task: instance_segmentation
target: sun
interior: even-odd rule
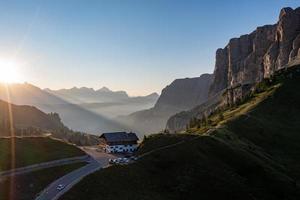
[[[11,60],[8,60],[0,59],[0,82],[9,83],[16,83],[21,81],[20,78],[19,68],[19,64],[15,61]]]

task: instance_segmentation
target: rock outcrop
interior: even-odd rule
[[[300,7],[294,10],[291,8],[283,8],[280,13],[279,20],[277,24],[259,27],[252,33],[236,38],[231,39],[228,44],[224,49],[218,49],[216,53],[216,59],[213,84],[211,85],[210,92],[210,96],[212,96],[224,89],[230,87],[234,87],[239,84],[249,84],[261,81],[265,77],[269,77],[277,70],[282,68],[287,64],[300,56],[299,46],[300,48]]]
[[[167,123],[167,128],[172,132],[184,130],[189,121],[194,117],[199,118],[204,115],[209,113],[221,106],[225,104],[232,104],[240,100],[250,92],[253,85],[258,82],[273,75],[276,71],[289,66],[293,63],[300,63],[300,7],[295,10],[291,8],[283,8],[280,13],[278,22],[273,25],[266,25],[258,28],[250,34],[243,35],[238,38],[231,39],[225,48],[221,48],[216,51],[216,57],[214,75],[214,79],[210,88],[208,101],[203,104],[196,107],[189,111],[182,112],[170,117]]]

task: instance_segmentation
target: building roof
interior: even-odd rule
[[[122,132],[112,132],[110,133],[103,133],[100,137],[100,138],[104,138],[107,142],[126,142],[137,141],[139,140],[136,134],[131,132],[130,133]]]

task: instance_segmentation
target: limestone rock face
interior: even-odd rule
[[[214,75],[214,80],[210,88],[209,96],[212,96],[224,89],[230,87],[234,87],[240,84],[250,84],[260,81],[265,77],[269,77],[277,70],[282,68],[289,62],[300,57],[300,7],[294,10],[291,8],[283,8],[280,13],[279,19],[276,24],[259,27],[252,33],[236,38],[231,39],[228,44],[224,49],[218,49],[216,53],[216,59]]]
[[[214,78],[210,87],[208,101],[196,107],[191,110],[179,113],[170,117],[167,123],[167,128],[172,132],[176,132],[184,130],[189,121],[193,118],[199,118],[212,112],[219,106],[233,104],[249,94],[253,85],[263,79],[271,76],[276,71],[282,68],[290,66],[294,63],[300,63],[300,7],[295,10],[291,8],[283,8],[280,13],[278,22],[273,25],[266,25],[258,28],[250,34],[243,35],[238,38],[232,38],[225,47],[221,48],[216,51],[216,57],[214,73]]]
[[[300,57],[300,48],[299,50],[300,46],[300,33],[295,39],[293,42],[292,50],[289,56],[289,61],[291,61],[298,57]]]
[[[210,93],[214,94],[222,90],[227,87],[228,79],[228,53],[227,48],[223,49],[222,50],[221,48],[216,51],[216,60],[214,74],[214,78],[213,83],[210,88]]]

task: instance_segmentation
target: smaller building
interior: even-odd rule
[[[100,140],[101,142],[104,146],[105,151],[108,153],[131,153],[137,150],[138,146],[138,140],[139,140],[136,134],[131,132],[130,133],[124,132],[112,132],[110,133],[104,133],[100,136]]]

